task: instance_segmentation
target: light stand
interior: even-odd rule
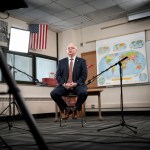
[[[0,117],[8,108],[9,113],[9,117],[10,121],[6,122],[8,123],[8,127],[9,129],[10,131],[12,127],[14,128],[21,129],[27,131],[28,131],[28,130],[14,126],[13,121],[14,123],[15,109],[16,107],[18,112],[21,116],[21,111],[17,104],[15,100],[11,95],[11,93],[9,89],[8,92],[5,94],[9,94],[9,103],[7,107],[0,113]],[[15,66],[8,65],[8,66],[10,70],[13,69],[13,76],[15,79],[15,72],[16,74],[15,70],[17,70],[17,71],[22,73],[33,79],[35,83],[36,82],[38,84],[44,86],[42,85],[46,85],[45,83],[39,82],[39,80],[34,78],[26,73],[14,67]],[[3,129],[8,128],[6,127],[1,128]]]
[[[10,89],[11,95],[12,93],[14,97],[23,115],[26,122],[29,127],[31,132],[32,132],[34,138],[40,150],[48,150],[48,148],[44,140],[39,131],[36,123],[33,117],[30,113],[22,96],[21,97],[21,93],[14,79],[13,79],[11,74],[6,63],[6,60],[5,60],[2,52],[0,50],[0,67],[2,71],[2,73],[5,78],[6,82]]]
[[[10,131],[12,129],[10,128],[22,129],[20,130],[30,131],[28,130],[14,126],[13,121],[14,123],[15,110],[15,106],[17,109],[19,114],[21,114],[21,111],[19,107],[15,101],[13,97],[12,99],[11,92],[9,89],[7,93],[4,94],[9,94],[9,103],[7,107],[0,113],[0,116],[4,114],[7,109],[8,109],[9,113],[9,114],[8,118],[9,116],[9,121],[7,121],[8,125],[8,126],[1,128],[0,130],[4,129],[9,128]]]
[[[6,129],[8,127],[10,131],[12,129],[10,128],[15,128],[27,131],[30,131],[22,128],[20,128],[15,126],[14,123],[14,116],[16,115],[15,111],[15,107],[20,115],[21,115],[21,111],[18,106],[14,98],[15,97],[12,97],[10,89],[9,89],[7,93],[8,95],[9,93],[9,103],[7,107],[0,113],[0,115],[3,115],[7,110],[8,108],[9,114],[9,118],[8,116],[9,120],[8,122],[7,120],[8,126],[2,128],[2,129]],[[8,65],[10,70],[13,69],[13,76],[15,79],[15,73],[16,73],[14,69],[14,67],[13,67],[9,65]]]
[[[137,129],[137,127],[127,124],[124,119],[124,112],[123,107],[124,109],[123,104],[123,97],[122,82],[122,62],[119,61],[118,64],[119,64],[120,76],[120,89],[121,93],[120,97],[121,109],[121,122],[118,124],[103,128],[96,130],[99,131],[107,129],[112,128],[119,126],[122,126],[122,128],[125,127],[132,131],[132,132],[136,133],[138,132],[134,130],[131,128]]]

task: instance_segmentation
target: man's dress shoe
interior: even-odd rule
[[[69,112],[65,110],[61,113],[61,118],[64,119],[68,119],[69,117]]]
[[[72,115],[72,119],[77,119],[77,110],[73,111]]]

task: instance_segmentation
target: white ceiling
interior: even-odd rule
[[[58,32],[63,31],[70,29],[77,29],[82,28],[100,23],[127,16],[128,14],[149,9],[150,9],[150,0],[25,0],[25,1],[28,6],[28,8],[26,8],[16,9],[8,11],[10,15],[11,16],[29,23],[48,23],[51,30],[54,31]]]

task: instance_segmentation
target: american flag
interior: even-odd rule
[[[46,49],[47,41],[47,35],[48,25],[46,24],[31,24],[29,25],[30,37],[30,49]]]

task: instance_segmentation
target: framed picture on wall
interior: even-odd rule
[[[0,41],[5,42],[7,43],[8,41],[8,23],[4,21],[0,20]]]

